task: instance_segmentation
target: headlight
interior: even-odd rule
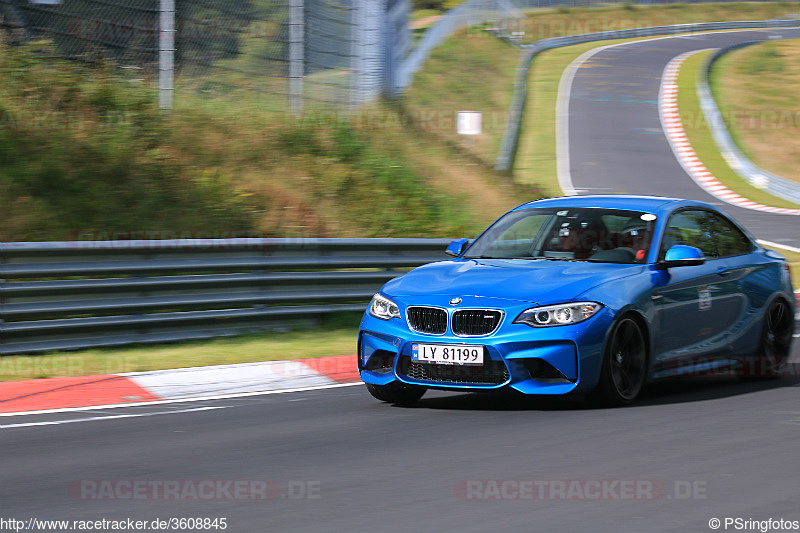
[[[581,322],[589,318],[598,312],[602,307],[602,305],[594,302],[580,302],[575,303],[538,307],[529,309],[520,314],[514,321],[514,323],[523,323],[535,327],[541,327],[573,324]]]
[[[368,308],[370,315],[380,319],[387,320],[394,318],[400,318],[400,314],[398,306],[392,301],[379,294],[375,294],[372,299]]]

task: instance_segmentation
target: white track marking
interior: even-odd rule
[[[42,421],[0,425],[0,429],[4,429],[41,426],[60,425],[74,423],[95,421],[112,420],[128,418],[146,417],[162,415],[225,409],[232,406],[209,406],[178,410],[164,411],[145,413],[137,413],[90,417],[73,419]]]
[[[6,417],[76,412],[129,407],[134,407],[158,405],[177,403],[184,403],[245,397],[320,390],[359,385],[364,385],[360,382],[324,385],[320,386],[296,388],[256,392],[247,392],[219,395],[211,395],[203,397],[197,397],[182,399],[160,400],[141,402],[134,402],[119,404],[66,408],[6,413],[0,413],[0,417]]]
[[[336,384],[335,380],[298,361],[288,360],[203,367],[196,367],[172,370],[129,373],[124,375],[129,379],[158,398],[169,399],[182,399],[215,395],[259,392],[270,389],[289,388],[304,388]]]

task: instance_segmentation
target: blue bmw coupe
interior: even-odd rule
[[[788,354],[793,335],[795,303],[788,264],[781,255],[759,246],[744,228],[710,204],[671,198],[610,195],[544,199],[519,206],[502,216],[471,243],[466,239],[452,241],[446,252],[453,258],[424,265],[386,283],[373,298],[361,322],[358,343],[358,368],[369,392],[379,400],[407,406],[418,400],[428,388],[458,391],[509,389],[532,395],[582,394],[616,405],[634,402],[648,382],[666,377],[707,373],[723,369],[750,376],[776,376]]]

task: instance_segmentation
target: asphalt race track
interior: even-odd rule
[[[123,519],[146,520],[186,517],[227,518],[229,531],[587,531],[707,531],[710,518],[800,519],[796,436],[800,430],[799,377],[785,377],[776,381],[741,382],[729,377],[687,378],[651,388],[640,403],[630,408],[594,409],[577,402],[532,401],[510,397],[429,392],[413,409],[375,402],[361,385],[323,390],[208,401],[72,413],[0,418],[0,448],[3,452],[0,497],[3,517],[73,520]],[[114,500],[100,490],[83,494],[74,487],[86,481],[117,483],[121,481],[230,481],[267,480],[282,492],[270,500],[166,501],[148,496],[141,499]],[[621,483],[636,483],[639,490],[621,489]]]
[[[724,47],[738,42],[780,37],[800,39],[800,29],[726,32],[663,38],[611,47],[596,53],[578,69],[573,81],[568,105],[569,115],[568,141],[569,171],[574,189],[582,193],[623,193],[681,197],[709,202],[718,206],[738,220],[758,238],[800,248],[800,217],[754,211],[727,204],[705,192],[689,177],[676,159],[663,132],[658,111],[658,95],[662,72],[671,59],[687,51]]]

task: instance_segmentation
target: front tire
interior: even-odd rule
[[[646,378],[647,360],[647,350],[646,339],[642,328],[634,318],[627,316],[619,320],[614,327],[606,348],[602,364],[601,376],[597,391],[603,403],[614,406],[625,405],[633,403],[639,395],[644,387]]]
[[[425,387],[410,386],[394,383],[387,385],[382,385],[366,384],[366,388],[373,397],[379,400],[401,406],[410,406],[417,402],[422,397],[426,391]]]

